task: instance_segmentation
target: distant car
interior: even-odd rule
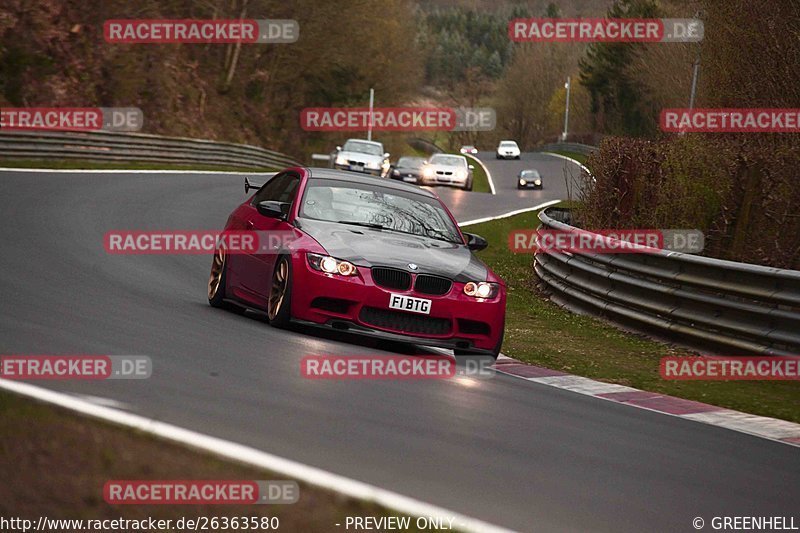
[[[369,174],[384,177],[388,175],[390,166],[389,159],[389,153],[384,152],[384,147],[380,142],[357,139],[350,139],[341,147],[337,147],[337,153],[335,157],[334,168],[342,170],[347,170]]]
[[[520,159],[520,150],[516,142],[512,140],[501,140],[496,150],[496,159]]]
[[[420,180],[421,170],[425,163],[424,158],[414,157],[401,157],[391,172],[391,178],[411,183],[418,183]]]
[[[478,153],[478,149],[475,146],[471,145],[465,145],[460,148],[460,153],[465,154],[471,154],[473,155]]]
[[[519,189],[526,189],[530,188],[535,189],[543,189],[543,184],[542,177],[538,171],[534,169],[527,169],[520,172],[518,176],[517,187]]]
[[[467,159],[462,155],[440,154],[435,154],[430,159],[423,167],[421,173],[421,184],[426,185],[447,185],[456,186],[471,191],[473,186],[473,165],[469,165]]]

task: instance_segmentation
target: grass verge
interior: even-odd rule
[[[110,480],[177,480],[192,479],[227,480],[288,479],[284,476],[230,462],[131,430],[80,416],[63,409],[4,392],[0,392],[0,478],[0,516],[25,518],[36,521],[40,515],[55,519],[117,519],[142,520],[151,517],[157,520],[208,517],[278,517],[282,531],[334,531],[343,527],[347,516],[397,516],[384,508],[300,483],[300,498],[297,503],[285,505],[110,505],[103,500],[103,485]]]
[[[34,168],[80,170],[185,170],[231,172],[270,172],[280,170],[276,168],[248,168],[206,165],[181,165],[161,163],[113,162],[102,162],[83,160],[12,160],[0,159],[0,167],[13,168]]]
[[[585,165],[588,156],[580,153],[562,150],[548,150],[548,152],[557,154],[572,158],[576,160]]]
[[[491,189],[489,185],[488,177],[483,167],[477,159],[467,154],[467,158],[474,167],[473,172],[473,192],[491,193]]]
[[[531,229],[539,226],[537,211],[471,226],[468,231],[482,235],[491,243],[498,243],[478,254],[508,285],[506,333],[502,352],[522,361],[595,379],[671,395],[755,414],[800,422],[800,383],[789,381],[670,381],[661,378],[659,372],[659,358],[674,355],[692,355],[688,351],[620,330],[598,319],[568,312],[545,298],[535,286],[536,279],[532,265],[533,255],[512,253],[506,244],[508,233],[515,229]]]

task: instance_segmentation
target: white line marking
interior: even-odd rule
[[[460,227],[477,224],[490,221],[507,218],[515,215],[538,210],[561,202],[563,200],[553,200],[532,207],[515,210],[495,216],[476,219],[459,223]]]
[[[591,395],[622,392],[634,392],[638,390],[617,384],[602,382],[581,376],[573,375],[567,375],[563,376],[552,376],[533,378],[526,378],[529,380],[584,394]]]
[[[242,175],[274,175],[276,172],[249,172],[227,171],[189,170],[152,170],[110,169],[106,170],[96,169],[53,169],[41,168],[37,169],[31,168],[16,168],[0,167],[0,171],[23,172],[70,173],[108,173],[131,174],[163,174],[167,173],[182,174],[219,174]]]
[[[469,154],[462,154],[477,161],[484,171],[487,177],[489,183],[491,194],[494,195],[496,194],[496,191],[491,174],[489,170],[483,163],[480,159]]]
[[[580,162],[577,160],[564,155],[551,152],[539,152],[539,153],[563,159],[571,162],[578,166],[585,172],[590,176],[594,177],[593,176],[590,170]]]
[[[243,445],[210,436],[145,417],[94,404],[72,396],[25,383],[0,379],[0,388],[49,403],[86,415],[119,425],[135,429],[168,440],[295,479],[354,498],[372,502],[396,511],[416,516],[429,516],[453,519],[455,527],[468,531],[506,533],[510,530],[384,489]]]

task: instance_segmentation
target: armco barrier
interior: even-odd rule
[[[249,145],[185,138],[135,133],[27,131],[0,131],[0,159],[74,159],[94,161],[108,161],[162,163],[185,165],[201,165],[243,168],[281,168],[300,165],[297,161],[281,153]]]
[[[800,354],[800,272],[721,260],[674,252],[611,254],[565,253],[550,251],[535,255],[534,268],[539,277],[558,299],[577,305],[596,314],[623,321],[671,338],[722,348],[729,354],[756,353],[764,355],[787,356]],[[577,229],[567,223],[569,212],[559,208],[549,208],[538,213],[543,228],[572,231]]]

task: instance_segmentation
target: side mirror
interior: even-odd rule
[[[336,146],[336,150],[337,152],[342,150],[341,146]]]
[[[463,233],[467,240],[467,245],[468,249],[475,251],[479,251],[484,249],[488,247],[488,243],[485,238],[475,234],[467,233]]]
[[[426,161],[425,159],[423,162],[423,165],[427,165],[428,163],[427,159]]]
[[[390,157],[390,153],[386,152],[388,153],[384,153],[383,156],[386,160],[387,159]]]
[[[262,185],[257,185],[250,182],[249,181],[247,177],[246,177],[244,182],[244,186],[245,194],[246,194],[252,189],[260,189]]]
[[[468,165],[468,167],[470,170],[474,170],[474,165]]]
[[[258,203],[256,206],[257,211],[262,215],[266,217],[280,219],[285,219],[286,215],[285,210],[288,210],[289,203],[267,200]]]

